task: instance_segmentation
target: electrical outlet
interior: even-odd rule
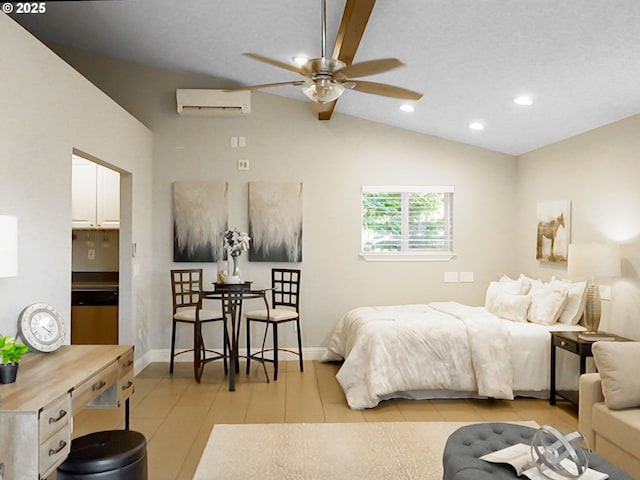
[[[459,278],[460,280],[460,282],[474,282],[474,272],[460,272]]]
[[[459,276],[458,272],[444,272],[444,282],[447,283],[455,283],[459,282]]]
[[[250,169],[249,160],[244,160],[240,159],[242,160],[238,160],[238,170],[244,171],[248,171]]]
[[[88,260],[95,260],[95,249],[89,249],[87,255]]]

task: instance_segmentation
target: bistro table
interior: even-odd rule
[[[224,341],[225,349],[228,353],[229,365],[228,373],[229,391],[235,391],[236,375],[239,371],[239,340],[242,316],[242,309],[244,300],[251,299],[262,299],[266,301],[264,290],[252,290],[251,286],[252,282],[246,282],[237,284],[214,283],[214,290],[201,292],[198,309],[202,308],[202,302],[206,300],[221,300],[223,314],[225,318]],[[199,384],[204,365],[215,358],[207,359],[204,354],[201,335],[195,341],[199,344],[194,347],[194,352],[202,352],[194,355],[195,369],[197,381]]]

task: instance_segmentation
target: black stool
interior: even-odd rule
[[[57,480],[74,480],[89,479],[112,480],[147,480],[146,440],[143,434],[129,430],[113,430],[92,433],[72,440],[70,456],[57,468]]]

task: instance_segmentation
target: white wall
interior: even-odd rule
[[[120,248],[131,252],[130,240],[138,243],[139,256],[135,260],[141,273],[134,277],[132,260],[126,256],[120,267],[124,291],[121,297],[121,319],[122,343],[134,343],[136,329],[145,325],[150,315],[151,225],[151,158],[152,136],[150,131],[7,16],[0,15],[0,102],[2,109],[0,121],[0,214],[17,215],[19,234],[19,277],[0,280],[0,334],[15,334],[17,317],[23,308],[33,303],[47,303],[53,305],[68,320],[70,316],[71,260],[71,157],[73,148],[87,153],[122,172],[125,197],[124,228],[120,236],[128,242]],[[143,353],[145,345],[137,343],[137,355]]]
[[[640,309],[640,180],[640,116],[634,116],[537,150],[518,158],[517,219],[517,249],[518,269],[530,275],[547,279],[551,276],[566,277],[566,266],[535,261],[536,223],[536,203],[542,201],[566,199],[571,200],[572,211],[571,242],[587,242],[620,243],[622,258],[622,277],[612,281],[612,302],[604,302],[601,328],[635,339],[640,339],[640,320],[638,316]]]
[[[169,72],[88,54],[81,51],[56,47],[60,54],[154,131],[153,177],[153,290],[156,294],[151,341],[154,348],[167,348],[170,336],[170,268],[192,265],[172,263],[171,182],[182,180],[229,181],[229,225],[247,229],[247,186],[249,181],[300,181],[304,183],[303,263],[290,265],[302,268],[302,309],[304,342],[307,347],[325,346],[331,328],[349,308],[366,304],[387,304],[452,299],[474,304],[482,304],[487,283],[502,273],[513,273],[513,229],[516,165],[513,157],[338,114],[328,122],[318,122],[308,103],[264,93],[253,94],[252,114],[245,118],[196,118],[176,115],[175,88],[220,88],[229,85],[222,80]],[[446,263],[370,263],[359,259],[360,188],[364,184],[442,184],[455,186],[454,228],[456,259]],[[258,286],[267,286],[271,264],[250,263],[243,255],[243,273]],[[443,271],[474,271],[476,282],[468,284],[443,284]],[[230,149],[229,136],[246,136],[247,148]],[[215,264],[202,264],[207,283],[215,280]],[[247,172],[237,171],[238,158],[250,159],[251,169]],[[367,102],[376,98],[349,92]],[[288,335],[283,343],[292,343],[293,337]]]

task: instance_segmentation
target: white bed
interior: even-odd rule
[[[472,307],[453,302],[356,308],[344,315],[335,327],[323,361],[344,361],[337,375],[350,407],[355,409],[370,408],[388,398],[444,398],[481,397],[511,399],[518,396],[548,397],[550,368],[550,330],[585,330],[575,322],[580,318],[583,307],[584,288],[575,294],[570,307],[567,293],[561,306],[552,313],[554,320],[542,324],[528,321],[527,314],[536,315],[532,306],[536,293],[532,292],[523,317],[515,322],[513,310],[504,314],[504,301],[492,304],[497,289],[516,288],[511,279],[491,283],[487,296],[487,307]],[[557,355],[557,385],[559,389],[577,389],[578,356],[573,355]],[[566,323],[556,323],[563,311],[570,308],[564,318]],[[518,292],[507,302],[520,301]],[[506,319],[491,312],[501,312],[511,319]]]

